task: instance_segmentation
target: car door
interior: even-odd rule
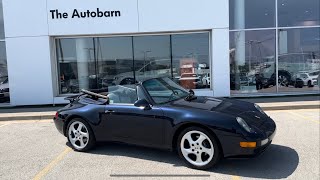
[[[106,133],[107,139],[117,141],[142,145],[151,146],[158,146],[160,147],[163,143],[164,139],[163,124],[164,122],[162,118],[163,114],[161,108],[153,106],[151,109],[142,109],[144,108],[134,106],[133,102],[131,103],[115,102],[117,103],[112,103],[105,106],[105,112],[102,116],[102,125]]]
[[[105,106],[104,122],[106,130],[112,140],[124,142],[144,145],[157,146],[161,146],[163,143],[163,129],[162,110],[157,107],[153,107],[149,110],[145,110],[141,108],[136,107],[132,104],[114,104]]]

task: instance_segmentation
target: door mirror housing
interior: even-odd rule
[[[149,103],[146,99],[139,99],[141,100],[137,100],[134,104],[134,106],[142,108],[145,110],[150,110],[151,108],[150,104]]]

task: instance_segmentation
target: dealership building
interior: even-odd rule
[[[196,95],[223,97],[278,96],[304,94],[319,94],[320,50],[320,0],[201,0],[193,1],[171,0],[132,0],[128,1],[110,0],[30,0],[26,1],[16,0],[0,0],[0,104],[12,106],[27,105],[60,104],[66,103],[64,97],[79,93],[79,89],[107,89],[112,86],[124,86],[138,82],[146,78],[161,77],[168,77],[187,89],[194,89]]]

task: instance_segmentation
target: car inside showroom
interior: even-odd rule
[[[320,75],[320,0],[267,0],[263,1],[249,0],[202,0],[193,2],[136,0],[123,3],[115,0],[102,1],[100,0],[88,1],[68,0],[70,1],[44,0],[21,1],[15,0],[0,0],[0,106],[40,105],[49,104],[66,104],[65,97],[81,93],[81,89],[92,90],[102,90],[117,85],[135,84],[148,78],[167,77],[188,90],[193,89],[195,94],[219,97],[285,96],[292,95],[319,94]]]

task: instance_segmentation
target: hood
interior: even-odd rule
[[[218,98],[202,96],[197,96],[197,99],[196,99],[189,101],[184,100],[186,99],[182,99],[175,101],[171,102],[170,106],[173,106],[185,108],[189,108],[201,110],[212,111],[223,113],[236,116],[244,112],[248,111],[252,111],[256,110],[253,104],[248,102],[242,101],[226,98]]]
[[[258,127],[259,128],[266,125],[264,124],[268,122],[268,116],[265,115],[260,112],[255,108],[254,104],[249,102],[228,98],[218,98],[198,96],[197,99],[196,99],[189,101],[182,99],[170,103],[171,106],[201,110],[209,111],[213,112],[217,112],[229,115],[236,117],[238,116],[244,119],[249,125]]]

